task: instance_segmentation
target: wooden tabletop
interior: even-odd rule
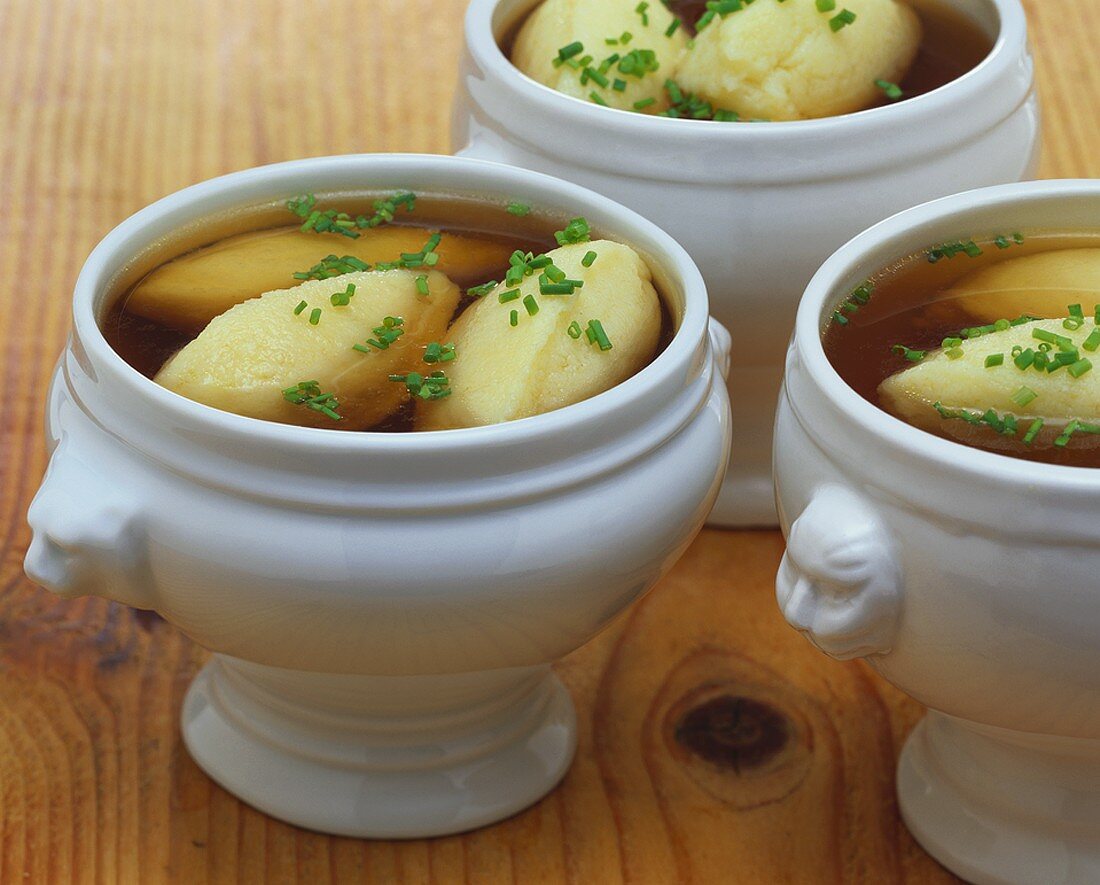
[[[0,366],[4,387],[0,427],[0,882],[554,882],[936,882],[954,880],[916,846],[899,820],[893,789],[894,760],[922,710],[860,664],[835,664],[783,625],[773,599],[773,577],[783,546],[777,532],[704,533],[667,580],[614,627],[559,667],[578,705],[581,746],[565,784],[534,808],[501,825],[460,837],[404,844],[327,838],[274,821],[237,801],[202,774],[180,744],[177,719],[183,692],[206,655],[163,620],[98,600],[63,602],[28,584],[20,566],[30,536],[23,517],[43,471],[42,406],[48,374],[66,338],[72,282],[91,247],[115,224],[152,200],[198,180],[257,164],[313,155],[365,151],[449,151],[449,109],[461,39],[462,0],[256,0],[232,4],[219,0],[0,0],[0,280]],[[1100,8],[1095,0],[1027,0],[1045,108],[1047,178],[1100,175],[1100,67],[1094,60]],[[729,743],[722,766],[703,761],[695,729],[700,719]]]

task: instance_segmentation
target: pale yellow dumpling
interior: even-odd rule
[[[652,0],[641,15],[637,10],[638,0],[545,0],[526,20],[517,37],[512,52],[512,60],[516,67],[535,80],[562,93],[590,101],[593,91],[609,106],[629,110],[638,102],[654,100],[645,110],[652,112],[668,106],[663,83],[673,76],[688,39],[682,26],[670,35],[666,33],[674,18],[659,0]],[[617,62],[605,73],[610,85],[605,87],[595,80],[583,82],[581,71],[565,64],[556,66],[554,62],[562,48],[577,43],[583,44],[583,51],[573,57],[593,56],[591,67],[597,69],[603,60],[615,54],[624,56],[635,50],[654,52],[658,68],[640,77],[620,70]],[[616,78],[626,84],[624,89],[616,90],[613,85]],[[632,38],[624,44],[620,39],[625,32]]]
[[[968,275],[952,287],[946,298],[961,298],[960,304],[981,323],[989,322],[1001,317],[1010,318],[1026,315],[1045,317],[1065,317],[1069,304],[1080,304],[1091,318],[1100,299],[1100,248],[1085,248],[1051,251],[1002,261]]]
[[[675,78],[683,91],[694,93],[719,109],[736,112],[745,118],[785,121],[842,115],[872,106],[882,94],[876,80],[900,83],[915,59],[923,30],[914,10],[895,0],[838,0],[835,10],[825,13],[818,10],[814,0],[759,0],[712,22],[697,36],[693,50],[685,53]],[[845,10],[854,14],[856,20],[834,32],[829,19]]]
[[[168,389],[206,405],[245,416],[286,423],[349,430],[370,429],[392,414],[408,397],[404,385],[390,381],[388,376],[421,369],[425,345],[442,340],[459,301],[460,291],[444,274],[432,271],[418,284],[421,272],[406,270],[349,274],[272,292],[236,305],[210,322],[202,333],[166,363],[154,380]],[[306,381],[317,381],[319,391],[337,397],[340,421],[285,399],[282,391]],[[400,318],[402,334],[384,351],[369,346],[366,354],[353,347],[378,336],[371,330],[382,327],[386,317]],[[332,306],[331,295],[346,291],[350,284],[355,290],[345,306]],[[309,322],[314,311],[321,310],[316,324]],[[303,300],[308,305],[296,313]]]
[[[303,232],[294,227],[233,236],[165,263],[142,280],[128,297],[125,310],[170,327],[195,334],[233,306],[266,292],[294,284],[294,273],[308,270],[328,255],[351,256],[369,264],[396,261],[402,253],[420,253],[433,231],[418,227],[392,225],[361,231],[358,238]],[[468,274],[471,268],[506,264],[512,247],[484,239],[444,233],[436,250],[439,260],[436,269],[457,278]]]
[[[1000,415],[1010,413],[1022,421],[1043,418],[1048,425],[1063,426],[1073,420],[1100,422],[1100,355],[1083,347],[1096,328],[1090,318],[1079,329],[1066,329],[1062,319],[1049,319],[1030,322],[962,342],[954,360],[942,348],[927,355],[920,363],[885,380],[879,387],[885,409],[910,423],[929,430],[941,426],[942,419],[934,404],[940,403],[943,408],[981,414],[991,409]],[[1084,371],[1083,365],[1072,372],[1068,367],[1051,372],[1017,368],[1013,359],[1013,348],[1037,351],[1044,341],[1034,336],[1037,329],[1041,335],[1055,336],[1048,359],[1060,353],[1059,338],[1077,348],[1077,359],[1097,362],[1097,368]],[[986,357],[999,354],[1004,358],[1001,365],[986,367]],[[965,422],[953,422],[951,427],[962,433]]]
[[[541,414],[588,399],[632,377],[652,360],[660,338],[661,308],[648,265],[635,251],[624,245],[604,240],[561,247],[547,254],[557,268],[584,285],[569,295],[542,295],[538,274],[527,277],[518,285],[519,295],[501,302],[500,295],[514,289],[503,283],[465,311],[446,336],[455,345],[456,359],[446,365],[452,393],[447,399],[419,404],[416,430],[439,430],[489,425]],[[603,351],[584,334],[572,338],[568,329],[587,329],[591,320],[599,321],[612,347]],[[583,263],[589,251],[597,256],[588,268]],[[511,312],[516,311],[516,325],[511,325]],[[530,315],[528,306],[537,306],[537,313]]]

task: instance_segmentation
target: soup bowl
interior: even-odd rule
[[[454,112],[454,145],[459,154],[500,161],[562,177],[606,194],[658,223],[684,245],[700,267],[710,294],[713,315],[730,329],[734,342],[729,380],[734,430],[731,465],[711,522],[729,526],[776,524],[771,474],[771,448],[774,407],[783,372],[783,358],[799,298],[822,261],[853,235],[897,211],[963,190],[1031,178],[1036,173],[1040,140],[1038,107],[1024,13],[1019,0],[942,0],[969,15],[996,43],[979,67],[942,88],[899,103],[841,117],[795,122],[731,124],[656,117],[601,107],[559,93],[525,76],[508,60],[500,45],[540,0],[471,0],[465,24],[466,47]]]
[[[92,252],[75,285],[73,334],[54,378],[48,401],[49,469],[28,514],[34,537],[24,564],[31,579],[64,597],[91,594],[155,611],[214,653],[186,694],[182,736],[197,763],[223,786],[265,812],[305,827],[351,836],[422,837],[464,830],[501,819],[536,801],[556,784],[570,764],[576,739],[574,706],[549,665],[590,639],[662,577],[700,529],[717,493],[728,453],[730,429],[723,373],[730,338],[708,318],[705,285],[685,251],[655,226],[601,196],[541,175],[473,160],[428,156],[368,155],[313,159],[258,168],[199,184],[161,200],[122,223]],[[553,218],[584,214],[600,233],[633,245],[650,264],[678,329],[668,347],[641,373],[602,395],[558,411],[497,426],[429,433],[357,433],[285,426],[218,411],[175,395],[135,371],[110,348],[99,327],[115,280],[165,239],[235,211],[302,192],[371,190],[464,195],[501,204],[520,198]]]
[[[775,470],[778,507],[788,546],[777,580],[777,598],[787,620],[826,653],[840,659],[864,658],[884,677],[931,709],[906,742],[897,773],[901,811],[914,835],[940,862],[976,882],[1096,882],[1100,873],[1100,597],[1095,591],[1100,565],[1100,471],[1031,462],[973,449],[911,427],[858,396],[833,369],[822,347],[822,332],[837,303],[869,274],[931,245],[1005,229],[1028,231],[1095,231],[1100,217],[1100,181],[1063,181],[1000,186],[946,198],[897,215],[856,238],[830,258],[811,282],[799,310],[776,423]]]

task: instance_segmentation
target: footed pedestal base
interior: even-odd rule
[[[1100,881],[1100,742],[1026,734],[977,726],[931,711],[909,737],[900,759],[897,780],[902,816],[913,835],[930,854],[958,875],[979,885],[990,883],[1094,883]]]
[[[576,743],[575,710],[566,690],[548,668],[443,677],[352,677],[284,671],[217,656],[198,674],[183,703],[183,738],[195,761],[218,783],[248,803],[273,816],[302,827],[344,836],[374,838],[420,838],[446,835],[494,823],[527,808],[555,787],[570,766]]]

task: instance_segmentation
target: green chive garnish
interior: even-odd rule
[[[829,26],[833,32],[837,32],[849,25],[855,22],[857,17],[855,13],[845,8],[839,13],[829,20]]]
[[[904,97],[904,92],[898,84],[882,79],[875,80],[875,85],[882,90],[886,97],[891,101],[897,101]]]
[[[513,327],[517,326],[519,317],[518,310],[510,310],[510,325]]]
[[[338,400],[332,393],[321,393],[319,381],[303,381],[292,387],[283,390],[282,394],[285,400],[295,405],[301,405],[318,412],[335,421],[342,420],[342,416],[335,410],[340,406]]]
[[[523,305],[528,315],[533,316],[539,312],[539,306],[534,296],[529,294],[523,298]]]
[[[1044,420],[1041,418],[1037,418],[1030,426],[1023,439],[1023,443],[1030,446],[1044,425]]]
[[[314,308],[311,313],[308,320],[310,324],[315,326],[318,325],[322,312],[322,308]]]
[[[308,307],[308,303],[303,300],[295,307],[294,311],[294,315],[299,315]]]
[[[1092,369],[1093,365],[1087,358],[1082,358],[1069,366],[1067,370],[1072,377],[1077,378],[1081,377]]]
[[[598,257],[597,253],[593,251],[588,251],[581,261],[582,265],[587,268],[591,267]]]
[[[530,214],[532,208],[528,205],[523,203],[512,201],[507,207],[507,212],[518,217],[524,217]]]
[[[920,362],[926,357],[927,351],[913,349],[901,344],[896,344],[891,348],[893,352],[904,357],[907,361],[914,362]]]
[[[990,368],[1003,365],[1004,361],[1004,354],[1002,353],[988,355],[985,360],[985,367]]]
[[[1024,407],[1037,398],[1038,394],[1026,386],[1022,386],[1017,390],[1010,397],[1015,404],[1021,407]]]

